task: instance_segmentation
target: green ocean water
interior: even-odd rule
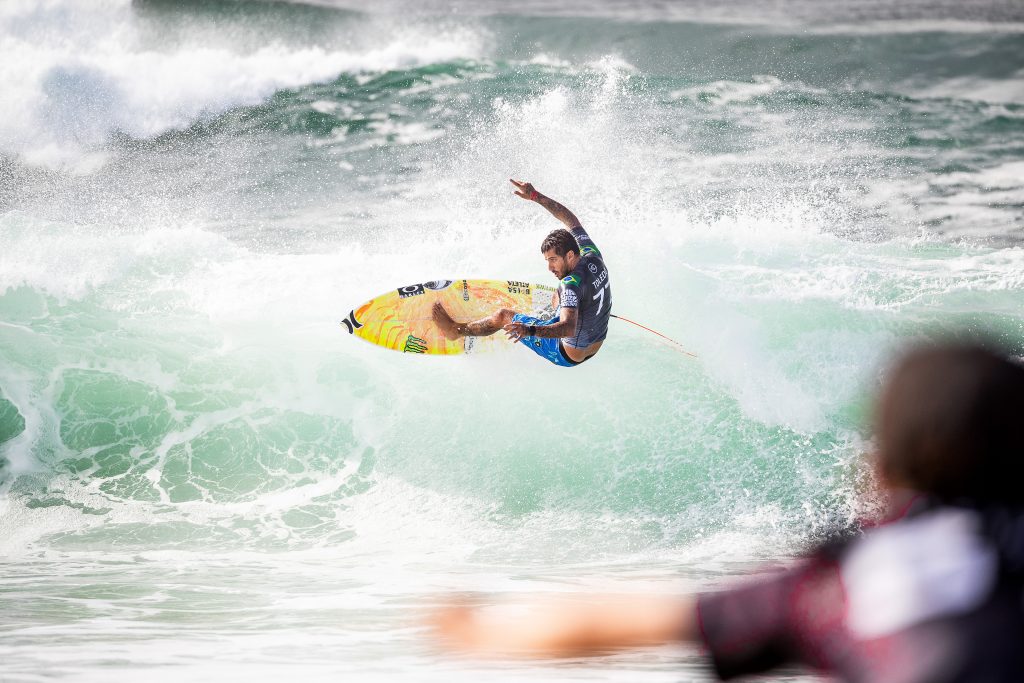
[[[892,354],[913,341],[983,334],[1024,355],[1024,15],[1014,3],[876,5],[657,3],[383,4],[370,11],[349,3],[9,2],[0,12],[0,367],[0,680],[326,679],[709,680],[697,652],[666,647],[587,662],[494,664],[441,656],[423,635],[421,615],[453,591],[503,597],[574,590],[698,592],[764,563],[776,564],[870,511],[870,403]],[[696,359],[619,320],[597,359],[571,371],[548,367],[526,352],[437,360],[390,353],[347,336],[338,323],[352,307],[390,288],[439,278],[482,277],[549,282],[537,245],[555,221],[511,194],[508,177],[527,179],[577,213],[607,258],[616,310],[679,341]],[[807,680],[797,671],[772,680]]]

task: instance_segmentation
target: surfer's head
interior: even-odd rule
[[[549,271],[553,273],[558,280],[567,276],[576,265],[579,259],[579,247],[574,236],[566,229],[556,229],[548,234],[541,245],[541,251],[547,263]]]
[[[915,349],[899,360],[891,372],[878,404],[877,427],[879,469],[884,482],[893,488],[905,488],[930,494],[949,502],[1024,504],[1024,419],[1020,416],[1024,403],[1024,366],[979,345],[945,345]]]

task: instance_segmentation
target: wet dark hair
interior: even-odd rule
[[[975,344],[913,349],[899,360],[891,372],[878,405],[877,432],[881,473],[894,485],[906,486],[948,502],[987,503],[1021,505],[1024,501],[1024,367],[1003,354]]]
[[[563,257],[569,252],[573,252],[579,255],[579,247],[577,242],[572,233],[565,229],[555,229],[548,234],[541,245],[541,254],[553,249],[558,256]]]

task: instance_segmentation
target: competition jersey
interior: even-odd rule
[[[718,676],[723,679],[765,672],[782,664],[805,664],[850,683],[1018,683],[1024,680],[1024,523],[1024,512],[1010,509],[979,510],[938,505],[921,498],[904,517],[854,539],[829,545],[782,573],[698,598],[698,611],[702,634]]]
[[[563,339],[563,343],[574,348],[584,348],[606,338],[612,302],[609,277],[600,252],[584,229],[580,225],[570,229],[579,246],[580,260],[571,273],[561,280],[559,290],[560,308],[577,308],[577,325],[575,335]]]

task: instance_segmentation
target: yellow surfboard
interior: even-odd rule
[[[405,353],[455,355],[508,349],[514,346],[502,331],[486,337],[466,337],[453,340],[446,339],[432,319],[431,309],[435,302],[441,302],[452,318],[459,323],[481,319],[503,308],[545,319],[552,317],[557,309],[556,291],[555,287],[510,280],[437,280],[397,288],[374,298],[353,309],[342,323],[349,333],[377,345]]]

